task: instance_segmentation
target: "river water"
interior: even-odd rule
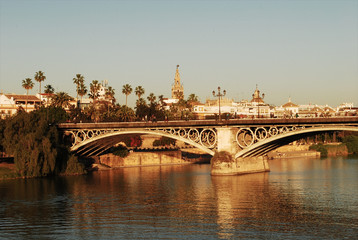
[[[285,159],[269,161],[271,172],[236,176],[210,176],[210,165],[160,166],[136,168],[124,168],[115,170],[94,172],[85,176],[76,176],[41,179],[21,179],[0,181],[0,239],[152,239],[233,239],[240,238],[263,239],[353,239],[358,237],[358,157],[345,158],[313,159]]]

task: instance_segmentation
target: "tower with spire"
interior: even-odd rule
[[[179,65],[177,65],[176,71],[174,79],[174,85],[172,87],[172,98],[175,99],[183,99],[184,97],[184,90],[183,86],[180,81],[180,76],[178,68],[179,68]]]

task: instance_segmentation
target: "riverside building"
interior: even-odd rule
[[[41,104],[41,100],[36,96],[34,95],[30,95],[8,94],[1,94],[0,97],[0,117],[3,119],[10,116],[15,115],[19,108],[21,108],[25,110],[25,111],[30,112],[36,109],[36,106],[38,106]]]

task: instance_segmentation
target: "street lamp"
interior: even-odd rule
[[[221,111],[220,107],[221,108],[220,104],[221,98],[222,97],[226,95],[226,90],[223,91],[223,93],[221,93],[221,89],[222,88],[218,87],[218,93],[216,94],[214,90],[212,93],[214,97],[218,97],[219,99],[219,121],[221,121]]]

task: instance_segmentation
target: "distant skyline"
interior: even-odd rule
[[[33,79],[36,71],[44,71],[46,79],[42,84],[42,91],[48,83],[58,91],[64,91],[75,97],[75,85],[72,80],[77,73],[84,75],[87,88],[92,80],[106,81],[115,89],[117,102],[125,105],[125,96],[122,92],[122,86],[129,83],[134,91],[128,98],[129,106],[133,107],[136,99],[134,92],[136,85],[145,88],[145,97],[152,93],[170,98],[176,66],[180,65],[179,69],[186,99],[192,93],[198,95],[201,102],[205,102],[206,98],[213,98],[212,93],[219,86],[227,91],[226,97],[239,101],[243,99],[250,100],[257,84],[260,91],[265,94],[265,102],[278,106],[287,102],[289,98],[296,104],[314,104],[336,106],[344,102],[352,102],[358,107],[358,0],[282,1],[278,0],[256,1],[174,1],[54,0],[0,0],[0,92],[25,94],[26,90],[21,87],[22,80],[29,77]],[[35,80],[35,87],[28,93],[35,94],[38,90],[38,84]]]

